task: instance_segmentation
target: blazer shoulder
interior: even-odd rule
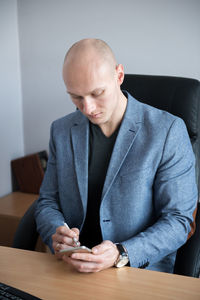
[[[84,121],[85,118],[81,112],[77,110],[77,111],[71,113],[52,122],[51,127],[56,130],[61,130],[63,128],[70,128],[75,125],[79,123]]]
[[[155,127],[165,126],[169,127],[177,120],[184,123],[184,121],[180,118],[164,110],[162,110],[137,100],[131,96],[129,98],[129,102],[131,107],[130,111],[132,111],[135,117],[136,122],[141,123],[142,123],[147,126],[157,126]]]

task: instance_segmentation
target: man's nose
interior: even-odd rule
[[[94,99],[93,99],[90,97],[86,98],[83,100],[83,109],[84,113],[89,115],[93,113],[91,112],[94,112],[96,107]]]

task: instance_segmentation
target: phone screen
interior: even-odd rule
[[[85,246],[81,246],[79,247],[74,247],[60,250],[59,253],[63,253],[61,254],[70,256],[71,254],[76,252],[81,253],[91,253],[92,251],[91,249]]]

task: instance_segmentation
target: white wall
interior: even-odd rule
[[[72,111],[73,107],[65,92],[61,76],[62,63],[66,51],[73,42],[85,37],[97,37],[106,40],[113,49],[116,54],[118,61],[124,64],[127,73],[155,74],[175,75],[196,78],[200,79],[200,0],[194,0],[100,0],[36,0],[32,1],[18,0],[19,26],[21,53],[22,81],[24,122],[25,154],[48,148],[49,130],[50,123],[55,119]]]
[[[11,191],[11,182],[10,161],[15,158],[24,155],[22,120],[22,108],[21,93],[20,74],[19,51],[17,17],[17,1],[13,0],[0,0],[0,196],[3,196]]]

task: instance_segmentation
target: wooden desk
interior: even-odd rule
[[[32,203],[38,198],[37,194],[24,193],[20,192],[14,192],[6,196],[0,198],[0,245],[5,246],[12,246],[13,238],[20,220],[27,210]],[[46,247],[44,245],[41,241],[41,239],[39,239],[37,246],[37,250],[40,251],[45,251]]]
[[[140,299],[144,300],[149,299],[177,299],[200,300],[200,279],[138,269],[126,267],[120,269],[112,268],[102,271],[98,273],[84,274],[79,273],[62,261],[58,261],[53,255],[45,253],[34,252],[9,248],[5,247],[0,247],[0,281],[24,290],[45,300],[73,299],[84,300],[117,300]]]

